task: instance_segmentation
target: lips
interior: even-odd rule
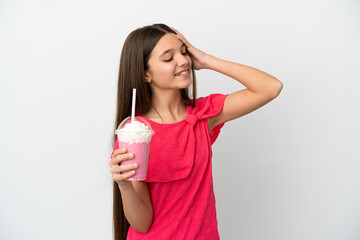
[[[180,76],[189,74],[189,69],[185,69],[187,70],[184,70],[175,74],[175,76]]]

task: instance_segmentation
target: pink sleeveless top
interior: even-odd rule
[[[217,125],[209,134],[207,118],[217,115],[222,109],[226,95],[220,94],[212,94],[197,99],[195,107],[187,106],[187,114],[185,119],[179,122],[168,124],[157,123],[143,116],[151,125],[155,133],[152,138],[150,148],[150,156],[146,180],[149,184],[150,193],[154,214],[153,222],[148,233],[143,234],[130,227],[127,237],[128,240],[197,240],[215,240],[219,239],[215,205],[215,198],[213,190],[212,169],[211,159],[212,155],[211,145],[215,142],[224,124]],[[118,144],[116,140],[114,150],[118,149]]]

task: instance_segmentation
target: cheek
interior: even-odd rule
[[[159,74],[165,75],[174,74],[174,65],[169,63],[170,64],[164,64],[160,66],[159,65],[156,69],[156,72]]]

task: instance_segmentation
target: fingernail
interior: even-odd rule
[[[132,158],[134,155],[131,153],[129,153],[128,156]]]
[[[123,148],[122,147],[121,152],[125,152],[126,150],[127,149]]]
[[[138,164],[136,163],[132,165],[134,166],[132,167],[138,167]]]

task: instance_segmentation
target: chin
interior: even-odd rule
[[[190,87],[192,83],[192,79],[191,78],[182,84],[180,85],[182,85],[180,89],[184,89]]]

